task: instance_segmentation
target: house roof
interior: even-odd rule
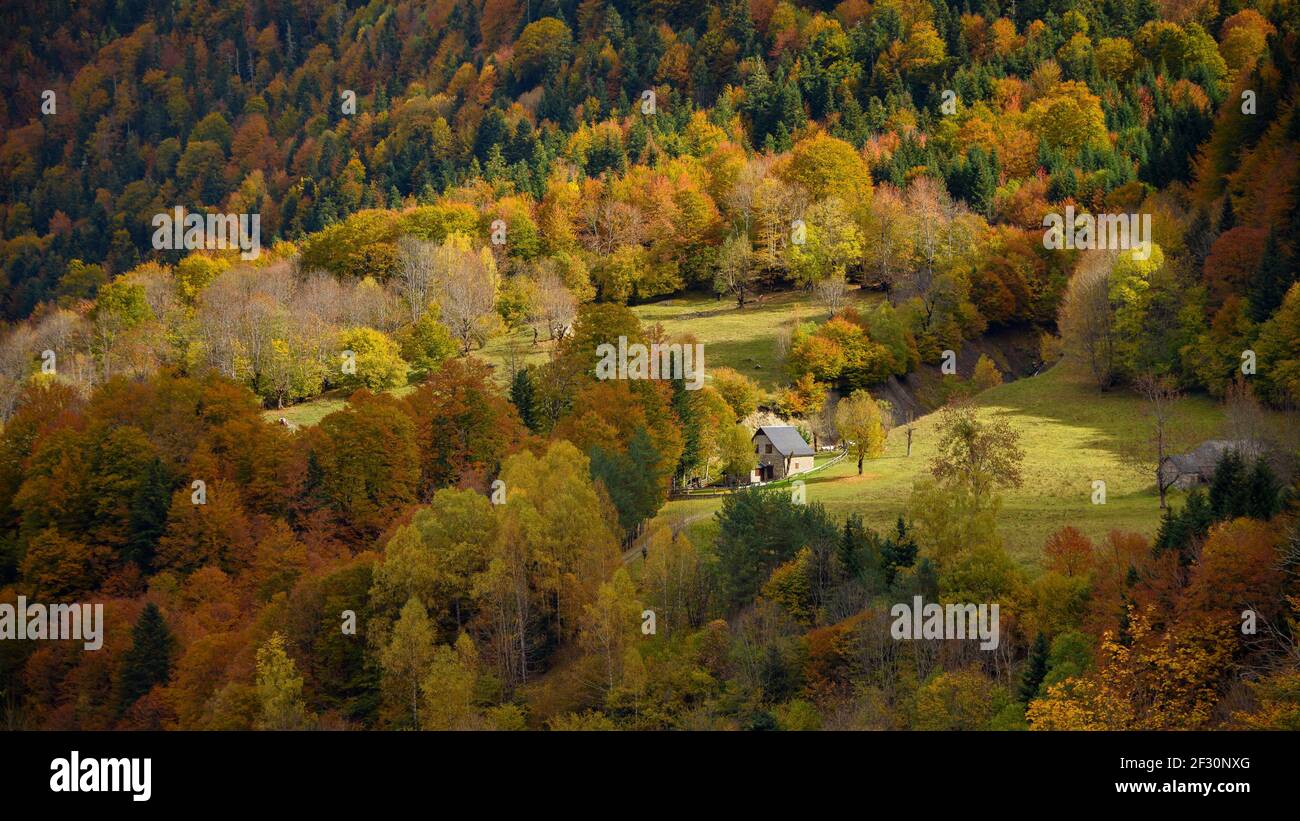
[[[755,437],[761,433],[767,437],[777,452],[784,456],[809,456],[814,455],[812,448],[805,441],[796,429],[791,426],[762,426],[755,432]]]
[[[1235,451],[1247,456],[1250,451],[1250,442],[1227,440],[1207,440],[1188,453],[1169,457],[1169,462],[1181,473],[1195,473],[1207,476],[1213,474],[1219,460],[1226,452]]]

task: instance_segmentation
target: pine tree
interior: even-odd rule
[[[1037,635],[1029,654],[1020,685],[1019,694],[1019,700],[1026,705],[1036,697],[1047,672],[1047,665],[1050,648],[1045,635],[1040,631]]]
[[[842,535],[837,547],[837,557],[846,574],[851,577],[857,577],[861,571],[860,549],[864,541],[865,531],[860,514],[853,514],[846,518]]]
[[[538,424],[534,410],[534,389],[531,372],[526,368],[521,368],[516,373],[511,383],[509,395],[510,400],[515,406],[521,419],[532,432],[538,432]]]
[[[675,478],[684,483],[685,478],[699,465],[702,460],[698,413],[683,379],[673,379],[672,384],[672,408],[681,424],[680,428],[683,433],[683,450],[676,471]]]
[[[1287,291],[1294,280],[1294,273],[1290,268],[1279,246],[1276,231],[1270,230],[1265,245],[1259,267],[1250,284],[1248,291],[1249,316],[1255,323],[1261,323],[1267,320],[1281,304]]]
[[[1193,265],[1193,270],[1199,279],[1206,258],[1216,235],[1212,230],[1209,213],[1203,208],[1198,208],[1195,213],[1185,235],[1186,245],[1190,253]]]
[[[894,536],[885,540],[881,551],[886,584],[892,585],[897,569],[901,567],[910,567],[914,565],[918,551],[918,547],[908,530],[901,514],[897,519]]]
[[[1241,455],[1234,450],[1229,450],[1221,456],[1216,466],[1210,485],[1209,495],[1210,507],[1214,521],[1220,521],[1244,515],[1246,504],[1246,467]]]
[[[170,479],[165,468],[157,457],[148,464],[144,475],[131,500],[129,516],[129,536],[124,558],[135,563],[145,572],[149,569],[159,540],[164,533],[171,501]]]
[[[1164,510],[1153,544],[1153,553],[1157,556],[1170,549],[1175,549],[1183,543],[1185,530],[1180,514],[1175,512],[1171,505]]]
[[[1255,463],[1248,480],[1245,495],[1244,514],[1253,518],[1268,521],[1280,510],[1280,500],[1281,486],[1265,459],[1259,458]]]
[[[167,682],[170,675],[175,641],[159,608],[154,603],[148,603],[132,630],[133,644],[124,655],[118,681],[118,716],[125,714],[126,710],[155,685]]]

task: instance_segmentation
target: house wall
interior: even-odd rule
[[[812,469],[814,462],[814,456],[801,456],[790,459],[790,466],[789,475],[805,472]]]

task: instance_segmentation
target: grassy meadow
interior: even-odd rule
[[[1128,391],[1099,392],[1084,376],[1059,365],[1039,375],[997,386],[975,399],[985,414],[1005,416],[1019,433],[1025,454],[1023,486],[1003,493],[1002,533],[1009,552],[1028,567],[1035,567],[1045,537],[1065,524],[1073,524],[1095,539],[1116,528],[1152,535],[1159,522],[1159,509],[1151,468],[1133,463],[1129,454],[1149,437],[1149,428],[1140,399]],[[645,325],[661,323],[671,338],[689,334],[706,344],[707,367],[728,366],[751,377],[766,391],[775,391],[784,380],[777,357],[777,335],[803,321],[821,319],[823,311],[806,293],[784,291],[739,311],[733,302],[702,294],[692,294],[632,308]],[[937,415],[919,418],[914,425],[912,456],[906,457],[906,431],[899,427],[889,434],[885,455],[866,464],[862,477],[857,475],[855,459],[847,459],[806,479],[807,499],[823,503],[836,518],[858,511],[876,529],[890,528],[906,506],[913,483],[927,473],[935,448]],[[488,362],[503,387],[511,359],[520,364],[545,362],[552,344],[544,340],[534,346],[530,329],[496,337],[472,355]],[[693,538],[707,539],[716,528],[712,514],[721,506],[721,497],[673,500],[658,515],[659,523],[685,525]],[[1222,421],[1221,407],[1206,397],[1188,397],[1181,407],[1186,440],[1194,443],[1217,435]],[[283,417],[300,426],[310,426],[347,403],[344,394],[336,391],[293,407],[265,412],[269,422]],[[1092,481],[1106,481],[1107,500],[1105,505],[1091,504]],[[850,304],[869,305],[879,294],[850,291]],[[393,391],[401,396],[415,388],[404,386]]]
[[[1137,443],[1145,442],[1150,432],[1140,399],[1127,391],[1102,392],[1062,365],[1042,374],[995,387],[977,396],[976,403],[984,414],[1005,417],[1021,435],[1023,486],[1004,492],[1000,521],[1004,542],[1011,555],[1027,567],[1036,567],[1045,537],[1060,527],[1070,523],[1097,540],[1114,528],[1154,535],[1160,514],[1152,469],[1135,464],[1128,458]],[[918,419],[914,425],[912,456],[906,457],[906,431],[900,427],[890,432],[884,456],[866,462],[862,476],[857,475],[855,459],[849,458],[807,479],[805,489],[808,502],[821,502],[836,519],[857,511],[877,530],[889,529],[906,506],[914,482],[926,475],[937,444],[937,413]],[[692,538],[707,538],[717,529],[710,514],[721,506],[721,497],[670,501],[656,519],[666,525],[685,523]],[[1195,442],[1216,436],[1223,418],[1217,403],[1202,397],[1185,398],[1180,411],[1187,437]],[[1092,505],[1092,481],[1106,481],[1106,504]],[[1180,494],[1173,493],[1170,500],[1180,504]]]

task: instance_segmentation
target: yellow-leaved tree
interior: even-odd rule
[[[1152,628],[1154,608],[1129,608],[1128,639],[1127,644],[1113,631],[1107,631],[1102,638],[1097,669],[1082,676],[1069,678],[1049,686],[1045,697],[1031,701],[1025,715],[1032,730],[1151,730],[1202,729],[1208,725],[1219,697],[1218,686],[1232,654],[1231,626],[1203,618],[1186,619],[1159,633]]]
[[[859,389],[838,403],[835,414],[835,425],[840,438],[847,442],[857,461],[858,474],[862,475],[864,459],[875,458],[884,453],[885,433],[881,418],[881,408],[866,390]]]

